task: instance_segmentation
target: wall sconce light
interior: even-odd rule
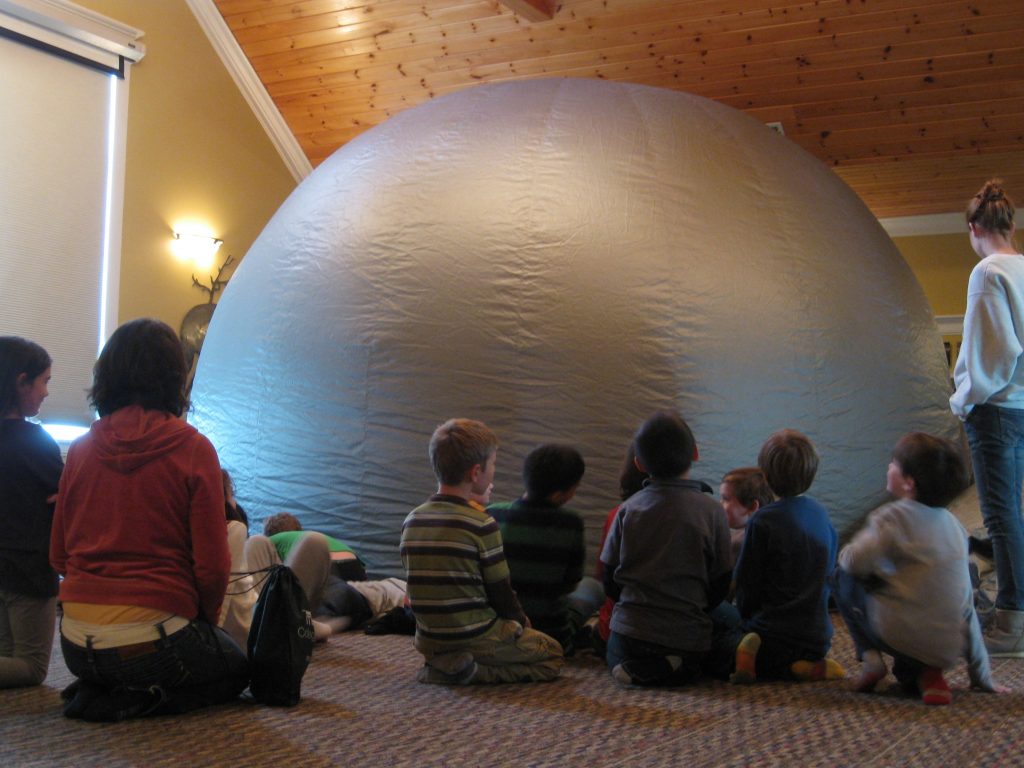
[[[206,270],[212,267],[216,253],[223,241],[211,236],[196,234],[175,232],[172,244],[172,249],[176,256],[182,260],[191,261],[197,269]]]

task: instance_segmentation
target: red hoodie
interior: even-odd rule
[[[223,490],[218,458],[212,444],[191,425],[169,414],[130,405],[93,423],[89,433],[70,446],[54,515],[50,549],[50,563],[64,577],[60,589],[61,601],[144,607],[167,611],[192,620],[201,614],[215,623],[229,580],[230,560],[226,531]]]

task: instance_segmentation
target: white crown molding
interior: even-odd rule
[[[942,336],[954,336],[961,335],[963,331],[964,315],[936,315],[935,320]]]
[[[890,237],[898,237],[922,235],[949,234],[966,234],[966,221],[963,213],[950,213],[888,218],[881,218],[879,221]]]
[[[216,51],[282,158],[296,182],[300,182],[312,172],[312,166],[271,98],[250,64],[212,0],[185,0]]]

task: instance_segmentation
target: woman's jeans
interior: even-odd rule
[[[67,667],[75,676],[114,691],[148,691],[158,689],[166,698],[160,712],[183,712],[235,699],[248,685],[248,665],[246,655],[224,631],[200,619],[180,630],[155,641],[117,648],[96,649],[78,646],[61,636],[61,646]]]
[[[1021,497],[1024,480],[1024,410],[1010,409],[987,404],[973,407],[964,425],[970,447],[981,511],[993,548],[998,588],[995,608],[1016,611],[1024,610],[1024,529],[1021,516]]]

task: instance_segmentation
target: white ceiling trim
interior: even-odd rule
[[[898,237],[922,235],[951,234],[966,234],[966,221],[963,213],[951,213],[947,214],[935,214],[903,217],[881,218],[879,222],[891,237]]]
[[[296,182],[300,182],[313,171],[311,165],[278,109],[262,84],[212,0],[185,0],[188,4],[208,38],[282,158]]]
[[[963,331],[964,319],[964,315],[936,315],[935,318],[941,336],[954,336],[961,335]]]

